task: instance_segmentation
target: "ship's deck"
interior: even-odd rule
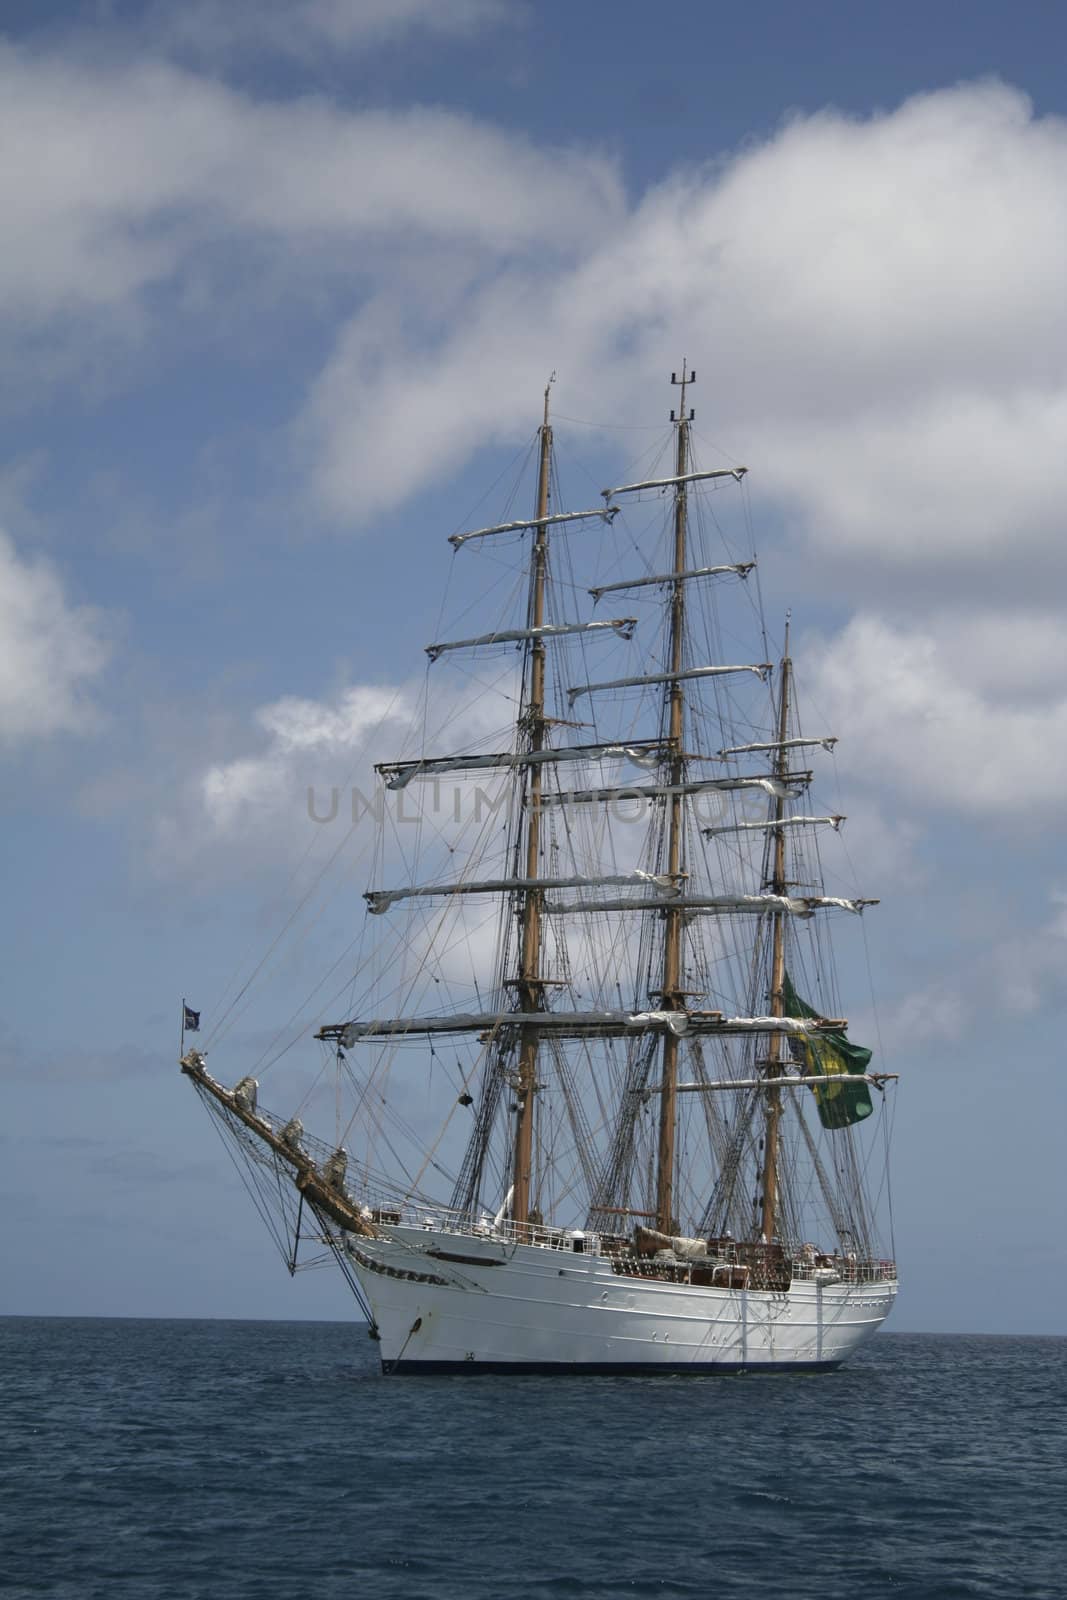
[[[620,1276],[712,1287],[788,1289],[791,1282],[860,1284],[897,1281],[896,1262],[890,1259],[861,1258],[852,1253],[824,1252],[807,1243],[795,1246],[723,1239],[709,1240],[707,1256],[672,1260],[662,1251],[651,1255],[638,1252],[632,1240],[624,1236],[534,1223],[519,1223],[485,1214],[477,1217],[443,1208],[407,1202],[363,1207],[365,1218],[374,1225],[510,1246],[522,1245],[550,1251],[610,1258],[614,1273]]]

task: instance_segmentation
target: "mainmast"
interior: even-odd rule
[[[686,386],[695,380],[695,373],[688,373],[684,359],[681,379],[672,373],[672,384],[680,383],[681,393],[677,421],[677,447],[675,500],[673,590],[670,624],[670,675],[668,731],[668,782],[673,790],[668,799],[667,875],[676,886],[680,881],[684,817],[682,785],[684,762],[684,701],[680,678],[683,664],[687,517],[687,477],[691,413],[686,410]],[[669,1031],[664,1035],[655,1205],[657,1228],[668,1235],[676,1232],[674,1209],[678,1037]],[[681,990],[683,911],[669,908],[665,912],[664,966],[660,1002],[665,1011],[683,1008],[685,998]]]
[[[517,1112],[511,1209],[512,1220],[521,1224],[529,1221],[531,1185],[534,1108],[539,1032],[536,1026],[525,1026],[520,1034],[517,1092]],[[543,625],[547,559],[546,518],[548,514],[552,437],[549,419],[550,383],[544,392],[544,416],[540,434],[540,452],[535,535],[528,627],[540,629]],[[521,919],[521,948],[518,984],[520,1010],[528,1014],[541,1008],[543,999],[540,965],[542,890],[526,889]],[[524,722],[530,752],[543,750],[545,729],[545,672],[546,650],[544,639],[539,637],[532,642],[529,687]],[[542,766],[536,763],[528,768],[529,778],[525,794],[527,835],[525,875],[528,881],[539,877]]]
[[[773,1242],[777,1225],[779,1132],[782,1104],[780,1086],[766,1089],[766,1118],[762,1183],[761,1235],[766,1243]],[[773,933],[771,966],[770,1015],[776,1018],[784,1017],[785,989],[785,916],[780,909],[772,914]],[[787,616],[780,679],[778,739],[775,770],[779,779],[788,769],[788,751],[787,747],[791,667],[789,652],[789,620]],[[786,831],[783,825],[786,801],[781,793],[775,798],[772,893],[784,896],[786,892]],[[779,1034],[771,1034],[765,1068],[769,1080],[780,1078],[781,1040]]]

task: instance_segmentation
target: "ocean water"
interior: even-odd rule
[[[1067,1596],[1067,1340],[883,1335],[837,1374],[707,1378],[381,1378],[363,1326],[336,1324],[0,1318],[0,1594],[74,1600],[244,1600],[255,1597],[481,1600],[638,1596],[772,1596],[787,1600],[881,1600]]]

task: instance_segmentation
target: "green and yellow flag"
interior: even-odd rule
[[[865,1074],[872,1057],[870,1050],[849,1041],[844,1031],[790,1038],[790,1048],[808,1077],[827,1079],[824,1085],[812,1085],[822,1125],[829,1129],[840,1129],[860,1122],[872,1113],[873,1106],[867,1083],[849,1083],[848,1075]],[[799,998],[787,973],[784,982],[785,1015],[797,1018],[817,1018],[822,1014]]]

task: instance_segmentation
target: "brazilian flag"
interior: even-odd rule
[[[867,1083],[848,1083],[850,1074],[865,1074],[872,1057],[872,1051],[851,1042],[843,1031],[790,1038],[790,1046],[795,1059],[799,1061],[807,1078],[819,1077],[829,1080],[823,1085],[813,1087],[822,1126],[832,1130],[840,1129],[862,1121],[874,1111]],[[787,973],[784,982],[785,1015],[797,1018],[818,1018],[821,1014],[798,996]]]

